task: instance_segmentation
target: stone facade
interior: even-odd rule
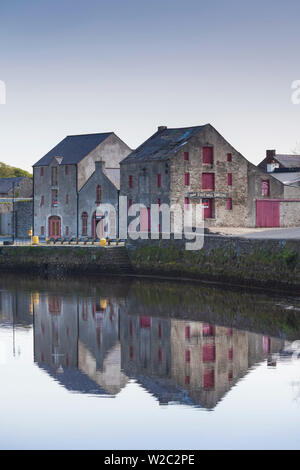
[[[111,203],[118,211],[118,175],[120,171],[119,162],[130,153],[130,148],[113,133],[99,135],[98,142],[94,134],[83,136],[70,136],[65,139],[34,166],[34,234],[43,237],[82,237],[82,214],[87,213],[88,218],[86,236],[95,236],[92,232],[92,216],[100,202]],[[96,200],[97,186],[101,187],[101,201]],[[104,171],[104,165],[114,176],[113,182]],[[90,140],[89,145],[85,143]]]
[[[208,208],[204,210],[205,226],[241,226],[256,227],[256,199],[284,199],[288,190],[282,183],[251,163],[231,146],[210,124],[196,128],[173,129],[159,128],[158,132],[124,160],[121,164],[121,182],[120,187],[121,195],[125,196],[134,203],[144,204],[147,208],[154,203],[179,204],[183,210],[187,204],[193,204],[201,202]],[[204,178],[213,179],[212,187],[204,188]],[[207,150],[211,157],[207,161],[203,155]],[[295,194],[300,198],[300,189],[293,188]],[[167,140],[170,146],[165,146]]]

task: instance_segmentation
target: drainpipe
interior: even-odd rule
[[[32,234],[35,235],[34,228],[35,224],[34,221],[35,223],[34,216],[35,211],[34,208],[35,197],[34,182],[34,167],[33,169],[33,194],[32,192],[33,198],[33,204],[32,208],[33,206],[32,222],[32,230],[33,230]],[[45,230],[46,232],[46,228],[45,226]]]
[[[79,212],[78,214],[79,208],[79,203],[78,198],[79,200],[78,183],[78,168],[77,164],[75,165],[76,171],[76,199],[77,207],[76,211],[77,215],[77,239],[79,236]]]

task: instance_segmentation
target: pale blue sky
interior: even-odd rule
[[[290,152],[300,141],[300,107],[291,103],[291,83],[300,78],[299,52],[300,42],[299,18],[300,4],[297,0],[271,0],[244,2],[233,0],[224,1],[178,0],[84,0],[51,0],[0,0],[0,79],[7,83],[7,105],[0,105],[0,161],[28,169],[67,134],[114,131],[133,149],[155,131],[158,125],[174,127],[204,124],[209,122],[217,128],[234,147],[256,164],[263,157],[267,147],[283,152]]]

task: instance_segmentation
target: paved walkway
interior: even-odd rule
[[[282,228],[243,228],[227,227],[222,228],[211,228],[210,233],[214,232],[222,235],[254,239],[300,239],[300,227]]]

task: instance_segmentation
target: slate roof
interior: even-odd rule
[[[271,173],[268,174],[272,175],[275,178],[280,181],[284,184],[291,185],[299,186],[300,178],[300,173],[299,171],[291,172],[281,172],[275,171]]]
[[[112,134],[112,131],[107,133],[92,134],[78,135],[72,135],[66,137],[43,157],[39,161],[32,166],[36,167],[43,166],[48,166],[55,157],[63,157],[62,164],[77,164],[87,155]]]
[[[300,155],[277,154],[276,154],[275,157],[275,158],[280,164],[286,168],[300,168]]]
[[[133,161],[163,160],[171,157],[179,151],[181,147],[189,141],[193,137],[203,130],[207,125],[199,126],[183,128],[166,129],[155,133],[139,147],[126,157],[120,164],[129,163]]]
[[[13,184],[14,182],[16,186],[17,185],[26,177],[14,177],[10,178],[0,178],[0,194],[6,194],[13,188]]]

